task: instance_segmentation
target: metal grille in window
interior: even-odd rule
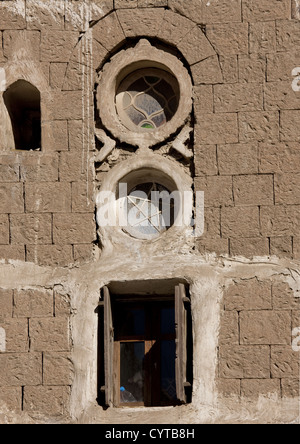
[[[151,239],[158,236],[169,228],[174,224],[174,217],[175,207],[173,199],[170,196],[170,192],[163,186],[157,183],[145,183],[137,186],[131,191],[127,198],[127,218],[128,224],[127,231],[137,237],[147,239]]]
[[[117,98],[117,106],[119,115],[126,125],[136,130],[155,130],[164,126],[175,114],[178,108],[177,81],[169,74],[163,71],[153,69],[149,70],[139,70],[128,76],[121,84]]]

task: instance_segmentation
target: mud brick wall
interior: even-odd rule
[[[295,6],[297,2],[264,0],[264,1],[243,0],[226,2],[211,2],[211,8],[205,8],[212,13],[203,19],[200,7],[196,16],[205,24],[206,34],[219,56],[222,70],[222,81],[218,77],[214,83],[203,78],[202,85],[196,86],[196,102],[195,107],[197,124],[195,132],[196,146],[195,156],[196,170],[195,186],[197,190],[205,190],[206,204],[206,236],[197,243],[200,250],[248,257],[270,255],[299,258],[299,232],[300,174],[299,127],[296,123],[299,118],[300,93],[292,90],[292,70],[299,65],[299,19]],[[182,1],[180,9],[183,13],[184,6]],[[291,20],[291,5],[294,13]]]
[[[225,290],[221,318],[221,327],[219,341],[219,387],[225,397],[234,395],[239,398],[257,399],[262,395],[270,394],[278,398],[299,397],[299,353],[293,346],[293,330],[299,326],[300,316],[300,300],[296,297],[287,284],[281,281],[262,281],[254,278],[252,279],[237,280]]]
[[[0,26],[1,32],[0,67],[5,67],[15,81],[24,77],[41,91],[42,127],[42,152],[34,152],[3,150],[3,140],[0,155],[0,258],[8,260],[20,260],[42,265],[64,266],[92,259],[93,251],[93,243],[96,239],[93,197],[93,172],[88,161],[89,149],[83,123],[85,112],[83,105],[86,94],[82,70],[72,72],[72,55],[80,37],[80,31],[77,22],[73,23],[64,2],[56,1],[49,8],[49,2],[29,1],[3,1],[0,5]]]
[[[5,402],[6,406],[17,414],[22,412],[47,414],[53,416],[66,413],[68,406],[70,391],[73,375],[73,369],[70,352],[71,348],[69,317],[71,313],[68,299],[52,289],[44,290],[39,289],[17,290],[6,290],[0,289],[0,302],[1,306],[0,321],[1,330],[5,329],[6,341],[1,341],[0,364],[0,382],[1,402]]]

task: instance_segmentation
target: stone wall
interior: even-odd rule
[[[300,322],[300,237],[299,233],[300,213],[300,91],[294,90],[292,70],[299,66],[300,18],[298,0],[158,0],[71,0],[65,1],[5,0],[0,2],[0,114],[3,124],[0,128],[0,422],[155,422],[159,423],[240,422],[295,422],[299,414],[299,357],[297,333]],[[120,51],[137,42],[141,37],[160,44],[181,59],[191,75],[194,90],[193,131],[189,146],[194,152],[193,162],[188,163],[161,146],[158,153],[181,165],[193,177],[195,191],[205,192],[205,234],[198,238],[171,237],[166,249],[157,243],[144,245],[129,238],[121,246],[113,242],[106,249],[95,219],[96,194],[108,173],[125,160],[136,158],[137,152],[117,140],[111,156],[98,162],[103,144],[95,140],[96,109],[94,102],[99,71]],[[191,291],[194,341],[194,375],[193,400],[190,405],[160,411],[150,410],[103,409],[97,403],[97,357],[98,319],[96,311],[101,288],[112,281],[186,279]],[[18,79],[24,79],[38,88],[41,94],[42,122],[42,151],[29,152],[14,150],[1,94]]]

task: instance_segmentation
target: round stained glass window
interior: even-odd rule
[[[170,196],[169,190],[162,185],[152,182],[138,185],[131,190],[126,199],[127,225],[126,231],[135,237],[142,239],[153,239],[158,237],[167,230],[174,224],[175,212],[175,205],[174,201]]]
[[[153,131],[162,127],[173,118],[178,108],[179,102],[179,89],[177,81],[172,75],[164,71],[151,68],[153,69],[144,69],[135,71],[122,81],[118,90],[116,101],[117,111],[120,118],[124,125],[129,129],[136,131]]]

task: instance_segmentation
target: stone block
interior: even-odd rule
[[[42,354],[38,353],[22,353],[18,354],[14,353],[8,353],[6,354],[0,354],[0,387],[7,386],[15,387],[30,386],[37,386],[42,384]]]
[[[207,37],[216,51],[220,55],[244,54],[248,54],[248,23],[235,23],[219,24],[207,25]]]
[[[238,59],[237,55],[229,55],[227,56],[220,56],[220,64],[223,76],[224,83],[234,83],[238,82]]]
[[[74,260],[76,264],[82,264],[86,263],[91,262],[94,260],[94,245],[92,244],[86,244],[82,245],[74,245]]]
[[[298,124],[300,116],[300,110],[295,110],[291,111],[282,111],[281,114],[281,118],[280,122],[281,126],[280,131],[280,137],[281,141],[290,141],[299,142],[300,140],[300,127]]]
[[[253,399],[257,399],[261,397],[273,398],[277,399],[281,397],[281,392],[280,379],[265,379],[261,380],[260,378],[259,380],[251,379],[253,380],[245,379],[241,381],[241,396],[244,398]]]
[[[62,0],[46,1],[26,0],[26,12],[27,28],[40,30],[46,28],[54,30],[64,30],[64,24],[65,2]]]
[[[19,180],[19,165],[14,155],[0,155],[0,182],[7,182],[5,183],[14,182],[18,182]]]
[[[70,296],[65,294],[63,294],[57,291],[55,291],[54,296],[54,303],[55,317],[64,316],[64,317],[69,316],[70,316],[71,312],[71,303]]]
[[[216,239],[216,240],[221,237],[221,212],[220,208],[214,207],[209,207],[211,208],[206,208],[204,214],[205,222],[204,220],[205,225],[204,236],[205,236],[205,240],[210,239]]]
[[[117,14],[114,12],[98,22],[93,29],[93,35],[94,39],[100,43],[107,51],[111,51],[115,48],[122,44],[125,39],[125,36],[122,27],[118,18]]]
[[[39,244],[43,245],[52,243],[52,218],[50,214],[23,214],[21,215],[11,215],[10,223],[11,237],[11,244]]]
[[[240,396],[240,389],[241,381],[238,379],[218,379],[217,383],[217,387],[219,395],[225,398],[238,397]]]
[[[1,410],[6,409],[10,411],[17,412],[17,413],[21,411],[22,405],[22,388],[20,387],[1,387],[0,392],[0,406]]]
[[[276,30],[274,21],[268,21],[266,22],[256,22],[250,24],[250,34],[249,36],[250,54],[253,53],[264,54],[276,52]]]
[[[282,385],[282,397],[285,398],[294,398],[299,399],[299,377],[292,379],[282,379],[281,383]]]
[[[239,144],[218,145],[217,151],[218,167],[219,173],[222,175],[236,175],[240,174],[243,175],[258,174],[258,145],[255,141],[251,143]]]
[[[224,207],[221,211],[221,225],[222,233],[223,237],[228,238],[256,238],[260,236],[259,209],[258,207]]]
[[[286,236],[284,237],[271,237],[270,240],[270,255],[279,257],[280,258],[287,257],[291,257],[292,259],[293,253],[293,244],[292,237],[290,236]]]
[[[87,159],[80,156],[76,153],[72,152],[62,152],[60,156],[59,170],[60,174],[60,181],[65,182],[76,182],[82,180],[86,181],[88,177],[92,178],[92,173],[90,163],[87,164]]]
[[[203,142],[201,143],[209,145],[212,144],[223,144],[238,143],[239,139],[238,130],[237,113],[229,113],[227,114],[204,114],[199,122],[195,128],[195,135]]]
[[[22,318],[45,317],[49,317],[53,316],[53,291],[49,290],[14,290],[14,307],[13,316],[16,318]]]
[[[220,362],[220,377],[227,379],[244,379],[242,378],[264,379],[270,377],[270,349],[266,346],[253,346],[249,347],[245,346],[237,346],[228,345],[220,347],[220,352],[219,356]]]
[[[200,24],[213,23],[218,23],[241,22],[241,0],[233,0],[229,2],[225,0],[217,0],[211,3],[204,2],[200,2],[197,0],[189,0],[189,7],[187,8],[186,0],[169,0],[168,4],[170,8],[179,13],[188,17],[195,22]]]
[[[228,176],[210,176],[206,177],[195,177],[195,191],[204,191],[205,207],[217,207],[229,205],[233,205],[232,192],[232,178]]]
[[[299,92],[295,92],[292,87],[291,80],[289,81],[271,82],[267,82],[264,89],[265,93],[265,109],[269,111],[270,110],[295,110],[299,109]]]
[[[11,290],[0,289],[0,305],[1,309],[0,314],[0,321],[4,319],[5,318],[11,318],[12,316],[12,307],[13,295],[13,291]]]
[[[246,175],[244,176],[237,176],[233,177],[233,189],[234,199],[235,205],[239,206],[272,205],[274,202],[274,190],[273,175]]]
[[[13,261],[19,260],[20,261],[25,261],[25,249],[24,245],[20,246],[14,245],[1,245],[0,250],[0,259],[8,261],[14,260]]]
[[[299,48],[300,42],[300,24],[299,20],[281,20],[276,22],[277,48],[277,52],[290,51]]]
[[[206,84],[212,85],[213,84],[223,83],[223,76],[220,64],[218,57],[214,55],[214,56],[208,58],[192,66],[191,69],[195,85]]]
[[[215,51],[211,44],[203,32],[199,27],[195,27],[187,34],[183,38],[178,44],[178,48],[182,53],[189,64],[192,65],[215,55]]]
[[[91,3],[87,3],[75,0],[69,0],[65,4],[65,30],[77,30],[81,32],[86,32],[88,29],[91,22],[97,22],[105,16],[112,12],[114,8],[114,0],[95,0]]]
[[[4,56],[9,60],[13,60],[20,50],[20,47],[26,54],[26,60],[33,60],[40,63],[40,35],[39,31],[33,31],[7,30],[3,32],[3,52]]]
[[[58,158],[57,154],[48,155],[42,154],[37,156],[35,152],[33,155],[28,153],[29,155],[24,156],[20,163],[20,175],[21,181],[28,182],[54,182],[58,181]]]
[[[299,206],[289,205],[287,206],[279,205],[277,206],[267,206],[269,207],[262,206],[260,214],[261,226],[262,235],[270,237],[287,236],[298,235],[300,228],[300,210]]]
[[[269,238],[259,238],[237,239],[230,239],[230,252],[232,256],[243,256],[247,258],[252,258],[258,256],[269,256]]]
[[[90,213],[88,212],[94,213],[95,209],[95,203],[93,202],[94,188],[91,182],[81,181],[83,182],[72,182],[72,212],[77,213]]]
[[[60,120],[56,121],[51,121],[43,122],[42,125],[43,143],[43,147],[46,152],[67,151],[69,147],[68,146],[69,141],[68,138],[68,122],[65,120]]]
[[[197,116],[204,113],[212,113],[213,111],[213,89],[212,85],[199,85],[194,87],[194,107],[196,120],[197,120]]]
[[[271,349],[271,374],[272,378],[295,378],[299,377],[300,366],[299,363],[299,353],[294,351],[293,351],[292,347],[272,346]]]
[[[273,144],[269,143],[265,144],[265,143],[259,145],[259,172],[264,174],[273,173],[298,173],[299,169],[298,166],[300,163],[300,154],[299,143],[288,142],[286,143],[279,143]]]
[[[96,225],[94,219],[94,215],[89,213],[87,214],[68,214],[54,215],[53,228],[54,244],[62,245],[75,244],[85,244],[92,243],[96,238]]]
[[[196,24],[192,22],[184,16],[177,14],[170,10],[166,10],[164,14],[163,21],[159,29],[157,29],[157,37],[162,40],[163,40],[172,44],[177,44],[184,38],[186,34],[190,33],[196,26]]]
[[[73,151],[82,152],[84,148],[83,139],[84,128],[82,120],[69,120],[68,123],[69,146],[70,151]]]
[[[225,113],[249,111],[254,111],[263,110],[263,88],[262,84],[251,83],[245,84],[214,85],[214,104],[216,113]]]
[[[50,213],[71,212],[71,184],[59,182],[55,183],[47,183],[45,182],[40,184],[38,189],[35,184],[27,183],[25,185],[25,196],[26,208],[27,212],[32,213]]]
[[[29,345],[28,330],[28,319],[14,319],[4,318],[0,325],[5,331],[6,338],[6,342],[5,353],[27,353]]]
[[[54,416],[56,417],[67,413],[69,409],[70,395],[70,387],[48,387],[40,386],[38,387],[25,387],[24,394],[24,411],[28,413],[32,413],[37,412],[40,414]]]
[[[240,314],[240,335],[241,344],[248,345],[291,345],[291,314],[286,311],[246,311],[241,313]]]
[[[10,29],[8,30],[14,29],[18,29],[18,30],[26,28],[26,7],[25,0],[16,0],[13,2],[10,0],[1,0],[0,19],[0,30]]]
[[[239,345],[239,317],[237,312],[231,311],[233,312],[223,312],[221,315],[221,323],[219,335],[219,345]]]
[[[238,59],[239,79],[240,83],[248,83],[252,82],[265,84],[266,74],[266,57],[262,55],[258,54],[253,54],[249,55],[240,55]]]
[[[50,63],[50,85],[52,89],[57,89],[62,90],[68,65],[68,63]]]
[[[198,176],[209,176],[207,175],[217,176],[218,172],[217,157],[217,149],[216,145],[198,145],[197,140],[194,148],[195,152],[194,158],[195,168],[195,175]]]
[[[66,267],[74,262],[73,258],[72,245],[44,245],[46,246],[38,245],[26,245],[27,256],[26,257],[27,262],[31,262],[43,266],[55,266]]]
[[[43,384],[46,386],[71,386],[73,381],[74,375],[74,368],[71,356],[71,354],[67,353],[59,352],[61,353],[45,353],[43,363]]]
[[[246,142],[258,141],[260,142],[275,141],[279,140],[279,112],[249,112],[245,113],[239,113],[239,126],[240,142]]]
[[[291,2],[288,0],[278,0],[275,2],[272,0],[261,0],[258,2],[255,0],[244,0],[242,5],[242,9],[243,17],[245,21],[253,22],[260,21],[278,20],[289,19],[291,12]]]
[[[56,120],[77,120],[82,119],[83,114],[82,103],[82,91],[60,91],[54,90],[45,100],[45,107],[47,111],[47,120],[51,121]]]
[[[20,183],[0,183],[0,213],[23,213],[24,211],[23,185]]]
[[[68,31],[48,30],[46,29],[41,31],[41,61],[53,62],[60,63],[66,63],[69,61],[73,51],[78,42],[79,36],[78,32]]]
[[[277,310],[300,310],[300,298],[295,296],[294,292],[286,282],[274,282],[272,286],[273,307]]]
[[[10,241],[9,228],[9,220],[8,215],[0,215],[0,245],[8,245]]]
[[[121,9],[117,11],[117,15],[123,31],[126,38],[138,37],[142,36],[155,37],[158,31],[161,27],[164,16],[164,8],[156,8],[154,9]],[[95,37],[103,46],[109,49],[103,42],[100,38]]]
[[[31,350],[39,352],[47,352],[47,351],[51,352],[70,351],[69,322],[68,318],[62,317],[57,318],[51,318],[29,319],[29,329],[31,341]]]
[[[267,81],[270,82],[286,81],[290,81],[290,85],[293,79],[292,76],[292,70],[295,68],[300,66],[300,58],[299,51],[290,48],[283,52],[279,52],[267,55]]]
[[[64,79],[62,89],[65,91],[78,91],[76,90],[82,91],[84,87],[84,83],[85,81],[84,77],[86,73],[87,68],[80,62],[74,61],[70,61],[67,67],[67,68]]]
[[[255,278],[252,279],[246,280],[236,282],[225,290],[224,295],[224,300],[225,310],[227,311],[236,310],[234,311],[268,310],[272,310],[272,300],[271,281],[259,281]]]

